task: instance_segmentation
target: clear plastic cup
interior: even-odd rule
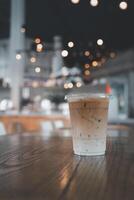
[[[104,94],[71,94],[66,96],[66,98],[69,104],[70,115],[72,127],[72,131],[73,145],[74,154],[87,156],[94,155],[104,155],[106,150],[106,136],[107,126],[108,112],[109,100],[109,96]]]

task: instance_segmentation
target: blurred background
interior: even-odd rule
[[[90,93],[95,92],[111,94],[109,112],[109,123],[134,123],[134,94],[133,90],[134,84],[134,31],[133,27],[134,9],[134,2],[129,0],[125,1],[118,0],[114,1],[108,0],[40,0],[0,0],[0,95],[0,119],[1,127],[5,128],[7,132],[11,133],[15,131],[38,131],[40,127],[49,129],[66,127],[70,127],[68,105],[64,98],[66,94],[78,92]],[[47,125],[43,126],[43,121],[46,121]]]

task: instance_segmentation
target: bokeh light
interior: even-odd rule
[[[61,54],[63,58],[64,57],[67,57],[68,55],[68,51],[66,50],[62,50]]]
[[[103,45],[103,40],[102,39],[99,39],[98,38],[97,43],[99,46]]]
[[[40,38],[35,38],[35,43],[38,44],[42,41],[41,40]]]
[[[81,1],[79,0],[72,0],[70,1],[74,4],[77,4]]]
[[[87,70],[90,66],[87,62],[84,66]]]
[[[37,44],[36,50],[37,52],[41,52],[43,48],[43,45],[41,44]]]
[[[69,82],[71,83],[68,83],[68,88],[71,88],[69,89],[73,88],[73,83]]]
[[[89,56],[90,54],[90,52],[89,51],[85,51],[84,54],[85,56]]]
[[[99,2],[98,0],[90,0],[90,5],[94,7],[98,6]]]
[[[90,71],[89,70],[85,70],[84,73],[87,77],[88,76],[90,75]]]
[[[41,71],[40,67],[36,67],[35,70],[36,73],[40,73]]]
[[[19,60],[22,58],[21,54],[19,53],[16,54],[16,59]]]
[[[128,5],[126,1],[123,1],[119,3],[119,7],[120,9],[125,10],[128,8]]]
[[[73,48],[74,47],[74,43],[71,41],[69,42],[68,43],[68,47]]]
[[[36,62],[36,58],[35,57],[31,57],[30,60],[32,63]]]
[[[92,65],[93,67],[97,67],[98,66],[98,62],[96,61],[92,61]]]
[[[76,85],[76,87],[80,88],[82,85],[82,83],[81,82],[77,82]]]

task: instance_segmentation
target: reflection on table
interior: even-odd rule
[[[107,137],[107,151],[105,156],[80,157],[73,154],[71,135],[70,129],[60,129],[59,131],[55,131],[48,134],[49,132],[31,134],[27,133],[0,136],[0,151],[1,155],[0,160],[0,199],[15,199],[13,200],[24,199],[33,200],[37,199],[41,200],[46,199],[58,199],[85,200],[89,199],[96,200],[111,200],[115,199],[120,200],[133,200],[133,194],[134,183],[133,179],[134,171],[134,138],[133,129],[129,127],[120,125],[113,126],[109,126]]]

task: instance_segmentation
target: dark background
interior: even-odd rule
[[[104,40],[104,44],[109,48],[120,50],[126,49],[134,46],[134,30],[133,26],[134,12],[134,1],[128,1],[128,9],[124,11],[119,9],[118,5],[120,1],[116,0],[101,0],[98,7],[91,7],[89,0],[81,0],[79,4],[72,4],[70,0],[27,0],[26,3],[26,29],[27,27],[26,36],[34,38],[39,35],[44,41],[52,41],[53,35],[60,35],[63,37],[63,41],[66,42],[72,40],[80,44],[89,44],[92,42],[96,42],[97,38],[102,38]],[[9,38],[10,14],[10,0],[0,0],[0,38]]]

